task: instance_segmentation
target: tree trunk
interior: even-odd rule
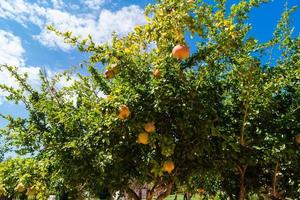
[[[239,172],[240,179],[239,190],[239,200],[244,200],[246,197],[246,193],[245,178],[245,174],[247,166],[242,166],[238,165],[237,168]],[[240,136],[239,141],[240,145],[245,146],[246,144],[245,140],[246,124],[249,113],[249,103],[247,102],[245,102],[244,106],[243,119],[241,128],[240,132]]]
[[[245,179],[246,166],[240,166],[236,167],[238,168],[240,178],[239,191],[239,200],[245,200],[246,196],[246,192]]]
[[[126,188],[128,189],[126,191],[130,198],[134,200],[141,200],[141,198],[137,195],[135,191],[130,188]]]
[[[69,193],[67,192],[63,192],[61,196],[61,200],[68,200],[69,196]]]
[[[154,191],[150,190],[151,191],[147,191],[146,200],[152,200],[154,195]]]
[[[146,200],[152,200],[154,195],[155,188],[157,187],[158,183],[159,182],[156,182],[153,187],[149,190],[147,191]]]
[[[157,197],[157,200],[163,200],[168,196],[171,194],[174,183],[174,181],[173,181],[170,183],[169,184],[166,189],[166,191],[161,194]]]
[[[184,196],[184,200],[190,200],[191,199],[189,193],[185,193]]]
[[[177,200],[177,192],[174,199],[175,200]]]

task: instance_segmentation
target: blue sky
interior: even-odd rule
[[[144,7],[149,3],[154,3],[156,0],[141,0],[137,1],[133,0],[0,0],[0,63],[7,63],[19,66],[23,72],[28,72],[31,84],[37,84],[38,81],[37,76],[39,68],[45,68],[51,73],[55,73],[68,68],[73,65],[77,65],[87,58],[87,55],[81,54],[75,49],[65,44],[53,34],[50,33],[45,30],[46,25],[52,24],[60,30],[70,30],[79,35],[84,35],[91,34],[98,43],[109,41],[111,32],[115,31],[121,35],[125,35],[130,31],[138,24],[145,23],[143,12]],[[272,33],[284,9],[284,5],[287,1],[289,7],[299,4],[299,0],[275,0],[265,4],[251,12],[249,21],[253,26],[253,30],[249,33],[261,41],[266,41],[272,37]],[[0,92],[0,112],[5,114],[9,113],[15,116],[26,116],[26,113],[22,107],[6,102],[4,98],[5,94]],[[293,23],[296,27],[295,31],[298,35],[300,28],[300,13],[298,10],[293,16]],[[3,72],[0,75],[0,83],[6,83],[14,86],[15,84],[7,75],[7,73]],[[4,126],[5,122],[0,119],[0,127]],[[238,1],[229,0],[230,4]]]

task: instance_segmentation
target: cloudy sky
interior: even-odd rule
[[[75,35],[80,35],[84,37],[90,34],[96,42],[102,43],[110,40],[112,31],[116,31],[120,35],[124,35],[131,31],[136,25],[145,23],[144,12],[143,14],[144,7],[151,1],[101,0],[0,0],[0,64],[6,63],[12,65],[18,66],[22,72],[29,72],[29,81],[33,84],[38,83],[38,75],[40,68],[45,69],[53,73],[64,70],[73,65],[77,65],[85,59],[86,55],[78,53],[76,49],[64,43],[61,38],[46,30],[46,25],[52,25],[62,31],[72,31]],[[0,109],[1,113],[10,113],[16,116],[25,116],[24,110],[18,106],[5,101],[5,93],[0,93]],[[5,83],[15,87],[15,82],[8,76],[7,72],[0,72],[0,83]],[[4,121],[0,119],[0,127],[4,125]]]
[[[30,81],[33,84],[38,83],[38,73],[41,68],[53,73],[64,70],[73,65],[77,65],[85,59],[86,55],[78,53],[77,50],[66,44],[59,38],[45,29],[47,25],[52,25],[62,31],[68,30],[77,35],[87,36],[89,33],[97,43],[102,43],[110,40],[111,32],[115,31],[120,35],[124,35],[131,31],[136,25],[145,23],[143,11],[145,6],[150,3],[154,3],[156,0],[0,0],[0,63],[5,63],[18,66],[22,72],[28,72]],[[274,0],[273,2],[251,12],[251,19],[248,21],[253,24],[254,28],[250,33],[263,42],[270,38],[282,11],[283,11],[286,0]],[[0,92],[0,113],[10,113],[16,116],[25,116],[25,110],[11,103],[5,101],[4,94]],[[0,83],[5,83],[14,86],[15,84],[13,80],[9,78],[6,72],[0,72]],[[300,24],[299,22],[300,16],[299,10],[293,17],[296,28],[299,34]],[[299,4],[298,0],[289,0],[289,6]],[[0,120],[0,128],[5,124],[3,120]],[[238,0],[232,0],[229,2],[235,2]]]

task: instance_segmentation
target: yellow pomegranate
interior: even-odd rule
[[[161,73],[159,69],[154,69],[153,74],[154,77],[156,78],[160,78],[161,77]]]
[[[122,105],[119,107],[119,111],[118,118],[123,120],[128,118],[129,117],[131,113],[129,109],[126,105]]]
[[[144,125],[144,130],[149,133],[151,133],[155,132],[155,122],[152,121],[147,123]]]
[[[37,190],[35,186],[31,186],[33,187],[29,187],[27,190],[26,195],[29,196],[35,196],[37,192]]]
[[[173,56],[178,59],[184,59],[188,58],[190,53],[189,51],[189,47],[186,46],[181,44],[179,44],[175,46],[172,51]]]
[[[106,79],[110,79],[114,78],[115,74],[113,70],[109,69],[105,71],[104,74]]]
[[[295,139],[296,143],[300,144],[300,134],[297,134],[295,137]]]
[[[163,166],[163,170],[169,173],[170,173],[174,170],[175,166],[175,165],[173,161],[166,161]]]
[[[147,132],[143,132],[139,134],[138,137],[138,143],[146,145],[147,143],[148,145],[149,139],[149,134]]]
[[[199,188],[198,190],[197,188],[197,192],[201,194],[205,193],[205,190],[203,188]]]
[[[18,184],[15,188],[14,190],[21,193],[25,191],[26,189],[23,183],[18,183]]]
[[[105,78],[110,79],[114,78],[115,76],[118,72],[117,64],[114,64],[109,67],[108,68],[104,73],[105,77]]]
[[[110,70],[112,70],[114,74],[117,74],[118,72],[118,68],[117,64],[113,64],[110,66]]]
[[[5,188],[4,184],[0,184],[0,197],[3,197],[7,195],[7,192]]]

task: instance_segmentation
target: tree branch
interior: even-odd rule
[[[126,190],[126,191],[131,198],[135,200],[141,200],[141,198],[137,195],[135,191],[128,187]]]
[[[146,198],[148,200],[152,200],[153,196],[154,196],[154,192],[159,183],[159,181],[156,181],[151,189],[147,191],[147,195]]]
[[[270,194],[274,197],[277,197],[278,195],[276,186],[277,184],[277,176],[279,168],[279,163],[277,160],[275,167],[273,176],[272,185],[272,194]]]
[[[248,115],[249,114],[248,111],[249,108],[248,103],[245,105],[245,110],[244,112],[242,125],[240,133],[240,139],[239,143],[244,146],[245,145],[245,141],[244,134],[245,136],[246,123]]]
[[[171,181],[168,185],[165,192],[164,192],[157,197],[157,200],[163,200],[168,196],[171,194],[174,183],[174,181]]]

